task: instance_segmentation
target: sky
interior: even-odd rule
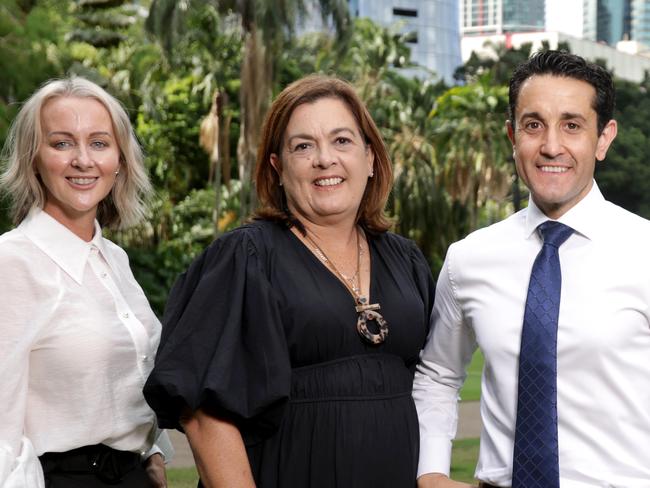
[[[576,37],[582,37],[582,24],[583,0],[546,0],[546,31],[558,31]]]

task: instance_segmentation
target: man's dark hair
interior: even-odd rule
[[[581,57],[564,51],[547,50],[536,53],[532,57],[515,68],[509,84],[509,119],[514,129],[515,123],[515,111],[521,86],[527,79],[534,75],[548,75],[572,78],[586,82],[593,86],[596,92],[592,105],[597,114],[598,135],[600,135],[605,126],[613,117],[615,98],[615,93],[613,81],[609,72],[599,65],[588,62]]]

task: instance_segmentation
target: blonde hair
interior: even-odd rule
[[[11,215],[15,224],[20,223],[34,207],[44,208],[45,200],[45,192],[42,183],[34,171],[35,159],[42,141],[41,114],[42,109],[47,102],[58,97],[89,98],[96,100],[105,107],[111,118],[116,139],[120,152],[120,170],[110,194],[98,204],[97,219],[102,226],[118,229],[132,226],[141,220],[145,212],[145,200],[151,191],[151,186],[143,160],[142,150],[136,138],[128,116],[120,102],[95,83],[81,77],[74,76],[69,78],[48,81],[26,101],[11,125],[2,154],[4,169],[0,177],[0,187],[11,199]]]

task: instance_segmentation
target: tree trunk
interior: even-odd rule
[[[238,156],[239,176],[241,182],[240,209],[240,221],[243,223],[253,211],[256,205],[256,198],[252,183],[252,177],[254,173],[257,149],[262,121],[267,109],[271,94],[271,63],[266,55],[266,51],[261,34],[257,29],[255,24],[251,23],[248,30],[244,30],[244,50],[241,71],[241,80],[240,97],[241,117],[240,134],[237,151]]]

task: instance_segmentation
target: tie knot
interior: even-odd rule
[[[556,221],[545,221],[537,227],[545,244],[548,244],[557,247],[561,246],[569,237],[574,231],[571,227]]]

